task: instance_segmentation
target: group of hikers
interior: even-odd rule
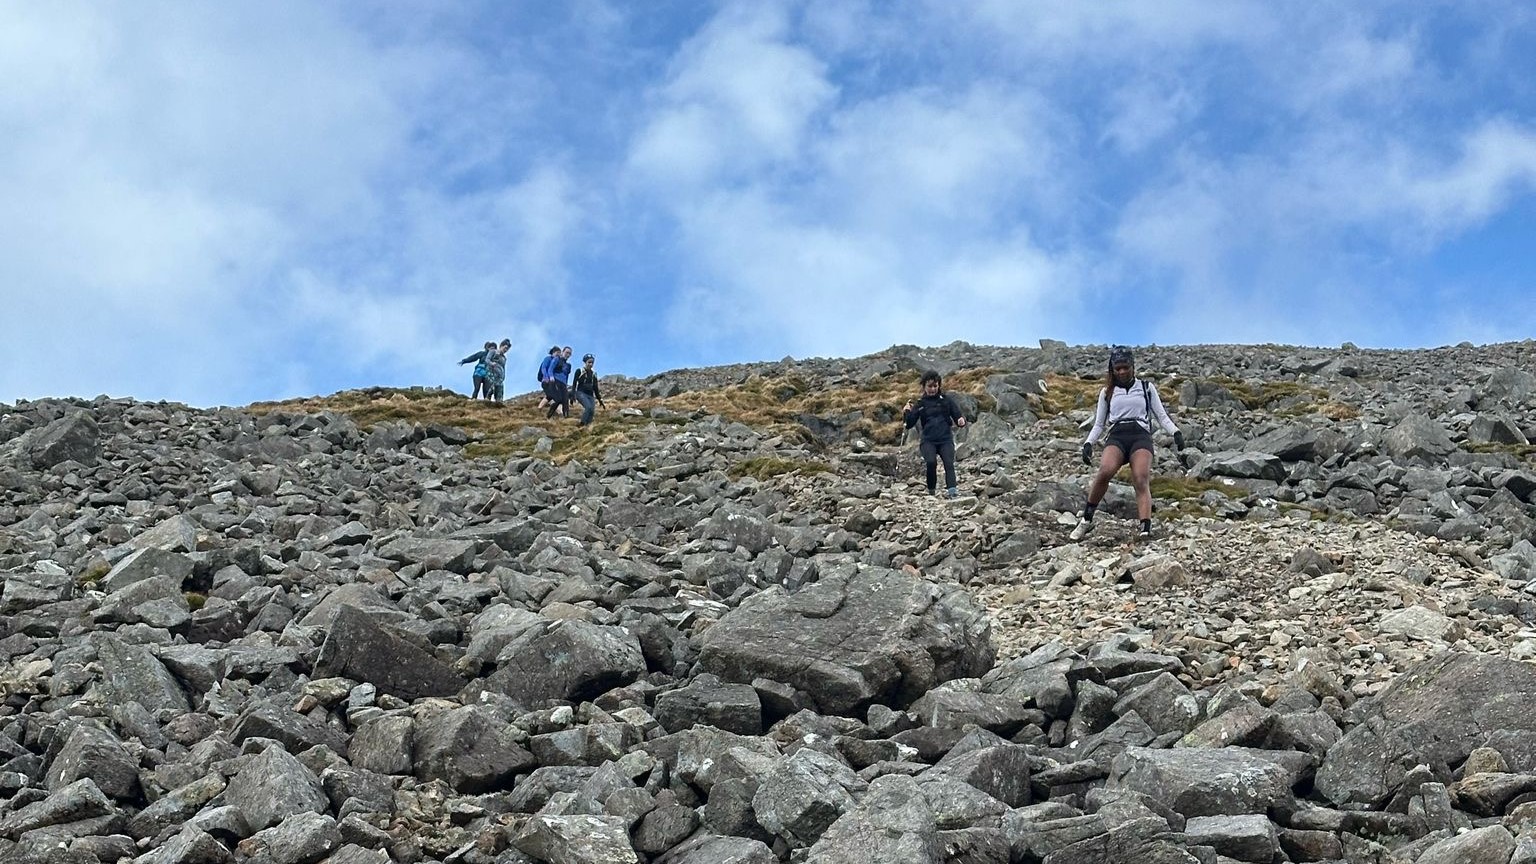
[[[570,414],[570,402],[573,397],[583,408],[580,426],[591,424],[597,404],[607,407],[601,396],[599,382],[595,369],[595,356],[590,353],[583,355],[581,368],[572,373],[571,357],[573,352],[570,346],[553,346],[540,365],[536,378],[543,393],[539,409],[547,409],[546,418],[553,418],[557,412],[566,419]],[[472,399],[483,398],[497,405],[503,404],[507,353],[511,345],[509,338],[498,343],[487,341],[483,349],[459,361],[460,366],[474,362]]]
[[[1129,462],[1136,501],[1139,540],[1151,538],[1150,472],[1154,453],[1152,426],[1154,420],[1172,437],[1181,462],[1187,465],[1184,436],[1167,412],[1154,384],[1136,377],[1132,350],[1116,345],[1109,351],[1105,383],[1098,396],[1093,425],[1081,447],[1082,462],[1092,468],[1094,444],[1104,439],[1097,470],[1088,487],[1087,498],[1080,520],[1069,536],[1075,541],[1083,539],[1092,529],[1096,510],[1107,492],[1111,477]],[[952,499],[958,497],[953,429],[967,425],[957,402],[942,391],[942,376],[932,369],[921,376],[922,396],[904,405],[903,421],[906,428],[920,427],[920,452],[925,464],[928,494],[938,495],[937,464],[942,461],[946,485],[944,495]]]
[[[1103,438],[1103,447],[1080,520],[1071,533],[1072,540],[1081,540],[1092,530],[1095,514],[1116,471],[1130,463],[1139,524],[1138,538],[1151,538],[1150,472],[1154,451],[1151,425],[1155,421],[1172,436],[1181,461],[1186,461],[1184,436],[1171,419],[1153,383],[1136,377],[1133,354],[1130,348],[1116,345],[1109,350],[1105,383],[1098,396],[1093,425],[1081,447],[1082,462],[1093,467],[1093,446]],[[920,430],[919,451],[925,465],[928,494],[939,495],[937,469],[942,461],[945,484],[943,495],[951,500],[960,496],[955,468],[955,428],[965,427],[967,422],[957,402],[942,391],[942,375],[930,369],[921,376],[922,395],[903,406],[903,426]],[[544,394],[538,406],[547,411],[546,418],[569,417],[572,396],[583,408],[579,425],[591,424],[596,404],[607,408],[600,393],[594,355],[586,353],[572,380],[571,346],[553,346],[541,364],[536,377]],[[473,399],[484,398],[498,405],[503,402],[507,352],[511,341],[504,339],[500,343],[486,342],[483,350],[461,360],[460,365],[475,363]]]

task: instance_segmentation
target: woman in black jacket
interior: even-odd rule
[[[915,403],[909,400],[904,406],[903,419],[906,428],[920,425],[920,452],[925,463],[928,494],[935,494],[937,487],[937,460],[942,459],[944,465],[947,497],[952,499],[959,496],[954,464],[955,448],[952,427],[965,427],[966,421],[957,404],[942,392],[942,379],[937,371],[929,370],[924,373],[921,379],[923,394]]]

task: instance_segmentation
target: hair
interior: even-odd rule
[[[496,347],[496,343],[492,341],[486,341],[483,347],[486,349],[490,349]]]
[[[560,347],[556,346],[550,349],[548,353],[550,355],[556,354],[560,352]]]
[[[1103,392],[1106,402],[1112,394],[1113,389],[1116,385],[1116,381],[1112,362],[1106,370],[1106,377]],[[1131,366],[1134,382],[1135,367],[1133,359],[1129,361]]]
[[[572,350],[571,346],[566,345],[568,346],[564,346],[563,351],[570,351]]]
[[[501,341],[500,345],[506,347],[511,347],[511,340],[505,338]]]
[[[930,369],[923,373],[920,380],[920,384],[925,387],[930,382],[938,383],[942,388],[942,377],[938,371]]]

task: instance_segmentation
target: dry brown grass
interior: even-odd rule
[[[820,384],[800,376],[754,376],[739,384],[662,398],[627,400],[608,399],[609,409],[599,409],[592,425],[582,428],[572,419],[547,419],[537,407],[539,393],[517,396],[499,407],[446,390],[419,388],[373,388],[342,392],[330,396],[253,404],[248,410],[260,414],[278,411],[301,413],[332,411],[347,414],[365,429],[376,423],[395,421],[453,426],[466,430],[477,439],[465,448],[468,455],[501,458],[533,454],[538,437],[549,436],[553,445],[548,457],[559,465],[573,458],[596,461],[610,448],[635,440],[654,424],[679,425],[689,416],[717,415],[813,449],[822,443],[799,419],[807,415],[844,418],[848,434],[863,436],[878,444],[893,445],[901,440],[901,406],[919,393],[918,372],[905,370],[859,384],[823,388]],[[946,390],[974,395],[986,411],[994,405],[982,389],[987,377],[998,372],[993,368],[964,370],[945,378]],[[619,408],[639,409],[640,417],[618,415]],[[662,419],[652,418],[651,410],[661,408]]]

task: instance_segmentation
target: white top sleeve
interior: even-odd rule
[[[1178,428],[1169,416],[1156,388],[1149,384],[1145,384],[1149,389],[1151,405],[1154,414],[1159,423],[1166,432],[1171,435],[1178,433]]]
[[[1104,429],[1109,409],[1108,402],[1108,391],[1101,389],[1097,403],[1095,415],[1094,424],[1087,436],[1085,443],[1092,444],[1098,439]]]

